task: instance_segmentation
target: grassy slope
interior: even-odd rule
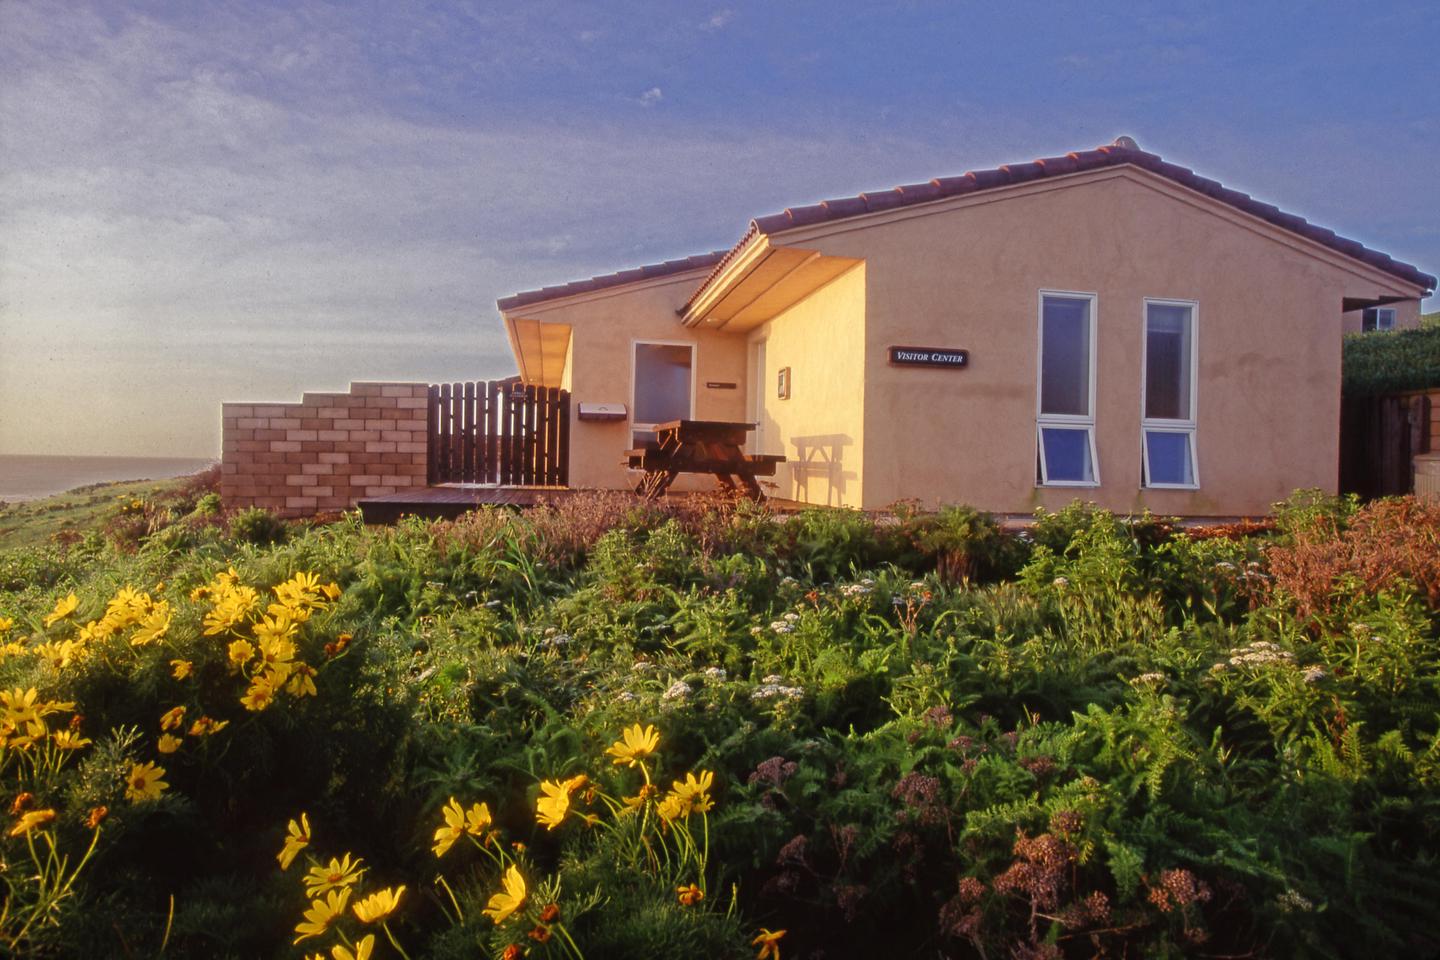
[[[177,478],[159,481],[145,480],[87,485],[52,497],[0,506],[0,549],[23,547],[45,543],[60,531],[77,531],[82,534],[101,525],[112,513],[117,500],[125,498],[153,499],[157,494],[179,488],[187,478]]]
[[[1440,326],[1440,312],[1421,314],[1421,326]]]

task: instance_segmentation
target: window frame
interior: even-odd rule
[[[636,411],[636,397],[638,385],[638,347],[642,345],[687,347],[690,351],[690,380],[689,413],[685,419],[695,419],[696,399],[696,373],[698,358],[698,344],[693,341],[686,341],[640,338],[631,338],[630,345],[631,373],[631,383],[629,415],[631,440],[634,444],[634,434],[643,431],[654,433],[657,423],[643,423],[635,421]]]
[[[1379,306],[1364,308],[1362,312],[1362,332],[1385,332],[1394,330],[1397,317],[1397,310],[1393,307]],[[1365,315],[1373,311],[1375,318],[1375,326],[1367,329],[1365,325]],[[1388,323],[1382,325],[1382,317],[1388,317]]]
[[[1095,418],[1098,342],[1098,294],[1094,292],[1070,291],[1043,287],[1037,294],[1036,396],[1036,438],[1037,487],[1095,488],[1102,485],[1096,440]],[[1087,415],[1042,413],[1044,374],[1044,305],[1046,297],[1088,300],[1088,378]],[[1049,479],[1043,432],[1046,427],[1075,429],[1082,428],[1086,431],[1092,477],[1089,481]]]
[[[1197,432],[1198,419],[1199,341],[1199,304],[1197,300],[1178,298],[1146,297],[1142,299],[1140,416],[1141,426],[1141,485],[1143,489],[1165,489],[1200,490]],[[1149,309],[1151,305],[1189,308],[1189,390],[1188,419],[1152,418],[1146,417],[1148,386]],[[1193,482],[1186,484],[1151,482],[1150,475],[1149,436],[1150,431],[1186,434]]]

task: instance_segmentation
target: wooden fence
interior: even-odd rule
[[[1407,494],[1412,490],[1412,457],[1430,450],[1430,398],[1422,394],[1345,397],[1342,404],[1340,481],[1341,492],[1354,493],[1367,498]]]
[[[508,380],[447,383],[429,387],[427,466],[429,484],[458,482],[507,486],[567,486],[568,478],[570,396],[561,389],[523,385],[513,378]]]

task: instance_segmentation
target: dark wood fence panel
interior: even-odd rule
[[[523,385],[513,380],[437,384],[429,388],[427,474],[430,483],[462,482],[508,486],[566,486],[568,482],[569,393],[560,389]]]
[[[1387,395],[1368,397],[1345,397],[1342,404],[1340,483],[1341,493],[1354,493],[1366,498],[1401,495],[1411,492],[1413,487],[1412,460],[1414,455],[1428,451],[1431,441],[1428,432],[1430,417],[1430,401],[1428,396]]]

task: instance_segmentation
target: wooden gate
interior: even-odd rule
[[[428,412],[428,483],[469,483],[508,486],[567,486],[570,397],[565,390],[521,384],[516,377],[504,380],[450,383],[430,385]]]
[[[1344,398],[1342,403],[1340,489],[1342,493],[1355,493],[1365,498],[1400,495],[1413,491],[1412,457],[1429,449],[1429,397],[1422,395],[1383,395]]]

